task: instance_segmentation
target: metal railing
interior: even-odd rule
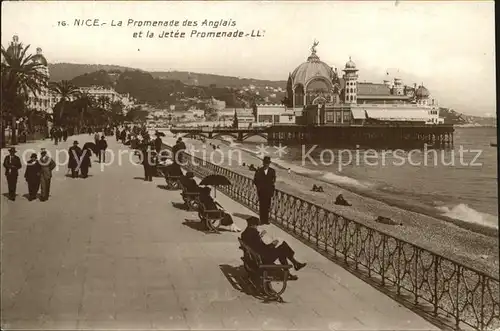
[[[271,220],[285,230],[307,241],[320,251],[337,260],[341,260],[351,268],[355,274],[366,277],[390,291],[397,294],[398,298],[414,305],[422,311],[452,325],[456,330],[466,326],[479,330],[494,330],[500,328],[500,294],[499,279],[493,277],[411,243],[339,215],[334,212],[280,190],[276,190],[271,207],[270,216]],[[233,185],[219,188],[220,191],[254,211],[258,211],[258,197],[253,183],[253,179],[188,154],[184,158],[185,168],[201,177],[211,174],[225,175]]]

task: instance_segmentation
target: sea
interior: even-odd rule
[[[372,150],[362,149],[346,150],[330,149],[318,146],[286,146],[279,155],[277,148],[267,150],[278,154],[272,158],[273,162],[284,168],[304,176],[312,177],[327,183],[332,183],[349,190],[407,209],[419,211],[425,210],[427,214],[446,217],[498,229],[498,197],[497,148],[490,145],[497,142],[497,129],[482,127],[462,128],[456,127],[454,137],[454,148],[447,150],[434,150],[430,147],[426,149],[410,151],[394,150]],[[255,153],[265,140],[246,141],[239,146],[244,150]]]

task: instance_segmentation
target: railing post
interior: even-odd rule
[[[381,266],[382,264],[381,277],[382,283],[381,283],[384,287],[385,283],[385,257],[386,239],[386,235],[383,235],[382,246],[382,251]]]
[[[485,325],[484,324],[484,297],[486,282],[486,276],[482,275],[480,276],[481,282],[481,300],[480,321],[479,326],[480,324],[480,330],[484,330]]]
[[[347,240],[348,224],[344,218],[344,247],[343,251],[344,257],[344,261],[347,265],[347,253],[348,249]]]
[[[456,299],[455,324],[456,329],[460,328],[459,327],[460,321],[460,317],[459,296],[460,278],[462,270],[461,266],[455,264],[457,281],[456,282],[456,289],[455,293]]]
[[[434,267],[434,287],[433,306],[434,304],[433,310],[434,316],[437,316],[438,306],[438,281],[439,283],[438,277],[438,273],[439,265],[440,261],[437,255],[433,255]]]
[[[418,247],[413,246],[413,248],[416,252],[415,254],[415,258],[413,266],[414,280],[413,293],[415,297],[414,304],[416,305],[418,302],[418,266],[419,252],[420,252]]]
[[[397,264],[396,277],[397,294],[400,295],[401,283],[401,252],[402,248],[401,244],[402,244],[398,239],[397,243],[398,257]]]
[[[355,226],[355,247],[354,256],[355,268],[357,271],[358,267],[358,243],[360,228],[358,223],[356,223]]]

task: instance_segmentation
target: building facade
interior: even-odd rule
[[[49,93],[48,83],[50,76],[48,65],[48,63],[42,52],[42,49],[38,47],[36,50],[36,54],[32,57],[31,61],[39,65],[37,70],[43,75],[44,82],[41,82],[40,87],[40,91],[36,93],[30,90],[28,90],[26,105],[27,108],[45,112],[48,113],[52,113],[52,108],[53,106],[50,91]],[[6,52],[13,52],[19,50],[20,44],[18,36],[14,35],[11,43]]]
[[[316,42],[311,49],[311,55],[289,75],[287,85],[287,111],[295,114],[296,124],[313,125],[328,125],[339,126],[360,125],[382,123],[406,123],[439,124],[443,123],[443,119],[439,118],[439,108],[430,101],[430,91],[422,84],[417,87],[415,83],[413,87],[404,85],[402,80],[398,77],[378,83],[360,82],[358,74],[359,69],[351,58],[345,63],[342,76],[332,67],[321,61],[316,52]]]

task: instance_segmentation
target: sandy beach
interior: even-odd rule
[[[343,216],[354,220],[424,248],[498,278],[499,272],[499,262],[498,237],[475,232],[446,221],[397,207],[388,204],[347,190],[330,183],[326,183],[303,175],[288,171],[277,164],[273,164],[277,174],[277,182],[276,187],[281,190],[323,207]],[[246,176],[253,177],[254,173],[248,169],[248,165],[260,166],[261,162],[260,158],[245,151],[235,152],[235,146],[230,147],[229,143],[218,140],[207,140],[204,145],[200,140],[183,138],[189,151],[190,145],[198,151],[193,155],[210,161],[211,157],[219,165]],[[387,225],[373,221],[379,216],[388,217],[402,225]],[[334,205],[335,198],[340,193],[353,206],[340,206]],[[163,138],[164,144],[171,145],[175,144],[175,139],[171,133],[165,132],[167,136]],[[323,186],[324,192],[311,192],[313,184]],[[209,143],[217,144],[221,151],[210,156],[213,150]],[[221,152],[224,156],[224,162],[219,163]],[[233,159],[228,158],[231,149]],[[244,162],[247,166],[239,164]]]

